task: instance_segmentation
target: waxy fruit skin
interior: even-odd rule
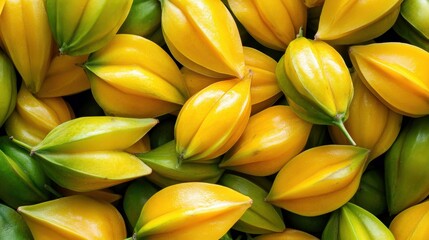
[[[18,92],[16,102],[16,107],[7,120],[4,125],[7,135],[12,137],[28,145],[33,146],[41,142],[46,135],[53,129],[60,124],[75,118],[73,110],[67,102],[62,97],[40,98],[29,92],[25,85],[23,83]]]
[[[300,153],[304,148],[311,130],[312,125],[298,117],[289,106],[277,105],[265,109],[251,116],[246,128],[241,136],[234,146],[223,156],[220,167],[256,176],[267,176],[277,172],[291,159]]]
[[[183,240],[196,239],[217,240],[223,236],[244,213],[252,205],[252,199],[230,188],[216,184],[197,182],[191,182],[176,184],[162,189],[153,195],[144,205],[134,231],[134,237],[137,239],[170,239]]]
[[[107,44],[115,35],[122,24],[125,20],[130,10],[133,0],[89,0],[73,1],[63,0],[46,0],[46,10],[49,21],[49,26],[53,36],[61,54],[76,56],[89,54],[98,50]]]
[[[343,45],[360,43],[371,40],[383,34],[393,26],[399,14],[402,0],[370,1],[346,0],[325,0],[320,17],[315,39],[328,42],[331,44],[339,44]]]
[[[315,124],[330,125],[335,125],[339,127],[353,145],[356,145],[345,129],[343,124],[347,119],[349,112],[349,107],[353,98],[353,84],[350,73],[342,57],[335,49],[325,42],[311,40],[304,37],[298,37],[289,44],[285,53],[278,62],[276,69],[277,80],[281,89],[286,97],[289,104],[297,115],[305,120]]]
[[[418,117],[429,114],[429,83],[428,79],[429,73],[429,69],[426,63],[429,62],[429,52],[410,44],[398,42],[384,42],[364,45],[357,45],[350,47],[349,54],[354,67],[367,88],[381,101],[392,110],[400,114],[411,117]]]
[[[52,39],[52,35],[49,27],[47,14],[45,10],[45,0],[6,0],[0,16],[0,34],[5,50],[9,56],[27,88],[32,93],[37,93],[40,89],[46,75],[52,55],[54,42]]]
[[[429,196],[429,182],[427,177],[429,173],[429,160],[428,156],[429,132],[429,116],[419,118],[411,119],[404,127],[396,140],[386,154],[384,161],[384,168],[386,188],[386,195],[388,210],[391,215],[395,214],[422,201]]]
[[[291,228],[286,228],[283,232],[279,233],[274,233],[262,234],[257,236],[252,239],[256,240],[318,240],[320,239],[310,234],[303,231]]]
[[[375,96],[371,92],[364,84],[357,73],[358,72],[352,72],[352,77],[354,89],[354,95],[349,110],[349,116],[344,125],[347,130],[355,142],[357,146],[363,147],[371,150],[368,158],[370,162],[387,151],[391,146],[400,132],[402,120],[403,116],[390,109],[386,106]],[[329,126],[329,133],[334,143],[339,144],[349,144],[348,140],[340,130],[340,129],[335,126]]]
[[[142,118],[143,117],[156,117],[180,110],[180,109],[188,97],[187,89],[177,65],[167,52],[154,42],[139,36],[130,34],[117,34],[105,47],[90,55],[88,60],[84,65],[90,81],[92,93],[96,101],[101,107],[107,115]]]
[[[61,97],[79,93],[89,89],[90,85],[88,78],[84,70],[81,65],[86,61],[87,61],[88,55],[76,56],[58,55],[53,57],[50,63],[47,71],[46,76],[40,89],[35,96],[42,98],[49,97]]]
[[[186,67],[201,74],[216,77],[224,77],[228,76],[232,77],[243,78],[246,74],[242,44],[237,26],[231,14],[224,4],[219,0],[202,0],[198,1],[188,0],[161,0],[162,16],[161,20],[163,35],[169,49],[176,60]]]
[[[176,151],[179,157],[179,161],[201,161],[210,160],[220,156],[229,150],[239,138],[244,130],[250,117],[251,107],[250,97],[251,73],[241,80],[236,79],[220,81],[212,84],[191,97],[184,105],[180,111],[176,122],[175,129]]]
[[[0,49],[0,86],[1,84],[0,93],[0,128],[4,124],[7,119],[12,113],[16,105],[17,91],[17,79],[13,63],[11,61],[7,55]]]
[[[269,1],[261,0],[227,0],[228,4],[231,10],[238,20],[244,27],[250,35],[260,43],[266,47],[281,51],[284,51],[289,43],[294,40],[301,28],[305,30],[307,23],[307,8],[304,4],[303,0],[273,0]]]
[[[323,240],[336,240],[349,239],[358,240],[362,239],[371,240],[377,240],[381,239],[386,240],[395,240],[394,236],[387,226],[379,219],[371,213],[364,209],[352,203],[348,202],[339,209],[333,212],[323,232],[322,237]]]
[[[4,204],[0,204],[0,224],[1,228],[0,235],[0,239],[28,240],[33,238],[32,237],[30,230],[21,215],[17,213],[14,209]]]
[[[283,167],[277,174],[266,200],[274,205],[303,216],[316,216],[331,212],[339,208],[351,199],[356,192],[358,188],[362,173],[366,167],[369,150],[359,147],[347,145],[338,145],[331,144],[311,148],[299,154],[286,163]]]
[[[389,228],[395,237],[396,240],[414,240],[425,239],[429,234],[429,201],[425,201],[418,204],[416,204],[405,209],[395,216],[390,223]]]
[[[123,240],[126,236],[126,230],[124,221],[120,213],[114,206],[109,203],[81,195],[75,195],[56,199],[33,205],[21,206],[17,210],[22,216],[29,227],[35,240],[61,239],[62,240],[87,239],[102,240]]]

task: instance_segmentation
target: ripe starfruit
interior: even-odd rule
[[[393,111],[386,106],[375,96],[371,92],[362,82],[356,72],[352,72],[352,77],[354,89],[354,95],[349,110],[349,116],[346,122],[344,123],[345,127],[358,146],[371,150],[368,158],[370,162],[387,151],[393,143],[398,135],[401,128],[402,119],[402,115]],[[340,129],[334,126],[329,126],[329,133],[334,143],[339,144],[348,144],[348,140],[340,130]]]
[[[302,0],[273,0],[269,1],[259,0],[228,0],[228,4],[232,12],[253,38],[266,47],[278,50],[284,51],[289,43],[295,38],[301,28],[306,28],[307,13],[307,9]]]
[[[401,6],[400,14],[393,28],[395,32],[410,43],[417,46],[429,51],[429,23],[425,17],[429,12],[429,3],[424,0],[404,0]]]
[[[61,55],[57,55],[51,60],[46,76],[40,89],[35,96],[40,97],[61,97],[79,93],[86,90],[90,89],[90,84],[85,72],[81,66],[87,59],[89,55],[75,56]]]
[[[33,239],[31,232],[21,215],[13,209],[6,205],[0,203],[0,239],[26,240]]]
[[[280,208],[276,207],[264,200],[268,193],[256,183],[244,177],[234,174],[223,174],[218,183],[250,197],[252,199],[252,203],[251,207],[247,209],[243,215],[232,227],[233,229],[250,234],[260,234],[276,232],[281,232],[285,230],[285,222],[284,224]]]
[[[15,109],[5,123],[5,129],[7,134],[20,141],[32,146],[37,144],[54,128],[60,124],[65,122],[74,118],[74,114],[73,110],[67,102],[62,97],[40,98],[29,92],[23,83],[17,95],[16,105]]]
[[[429,173],[429,159],[427,155],[429,140],[429,116],[413,119],[404,126],[396,140],[386,154],[384,163],[385,169],[386,192],[387,204],[390,215],[396,214],[403,210],[424,200],[429,194],[429,182],[427,177]]]
[[[425,201],[421,203],[417,204],[405,209],[395,216],[391,222],[389,228],[393,234],[396,240],[414,240],[425,239],[429,234],[429,201]]]
[[[176,150],[179,157],[179,161],[201,161],[210,160],[220,156],[229,150],[239,138],[244,130],[250,117],[251,108],[250,97],[251,74],[248,74],[244,80],[236,79],[220,81],[212,84],[191,97],[184,105],[180,111],[176,121],[175,130]]]
[[[5,0],[3,11],[0,16],[0,35],[6,51],[20,75],[28,90],[32,93],[37,93],[40,89],[46,75],[53,51],[54,44],[48,22],[48,17],[45,8],[45,0]]]
[[[319,7],[323,5],[325,0],[303,0],[305,5],[309,8]]]
[[[0,139],[0,199],[9,206],[15,208],[22,205],[33,204],[49,200],[51,196],[50,192],[45,187],[45,185],[50,185],[51,181],[44,172],[39,159],[34,156],[30,156],[26,150],[13,142],[6,136],[2,136]]]
[[[347,119],[349,113],[349,109],[353,96],[353,83],[348,69],[342,57],[333,47],[322,41],[316,41],[308,39],[304,37],[298,37],[289,44],[284,55],[281,58],[277,65],[276,72],[277,80],[292,109],[297,115],[305,120],[315,124],[330,125],[338,126],[347,137],[350,142],[354,145],[356,145],[345,128],[344,123]]]
[[[152,169],[152,173],[145,177],[160,187],[164,187],[183,182],[203,182],[216,183],[221,176],[224,170],[219,168],[218,163],[219,159],[208,160],[203,163],[196,163],[191,162],[187,163],[180,163],[175,149],[176,144],[174,140],[173,140],[145,153],[137,154],[136,156]]]
[[[300,153],[304,148],[311,130],[311,124],[303,120],[296,115],[289,106],[277,105],[268,108],[250,117],[249,121],[242,135],[236,143],[223,157],[220,167],[256,176],[266,176],[271,175],[277,172],[291,159]]]
[[[228,76],[232,77],[243,78],[246,74],[243,50],[239,32],[236,24],[231,14],[225,5],[219,0],[202,0],[198,1],[190,0],[161,0],[162,14],[161,20],[163,35],[167,45],[174,58],[184,66],[196,72],[213,77],[224,77]]]
[[[303,231],[291,228],[286,228],[283,232],[279,233],[271,233],[259,235],[253,238],[255,240],[316,240],[320,239],[310,234]]]
[[[0,128],[4,124],[7,119],[12,113],[16,105],[17,91],[17,80],[15,70],[13,64],[9,58],[6,54],[5,55],[1,49],[0,52],[0,87],[1,85],[0,92]]]
[[[126,18],[131,8],[133,0],[88,0],[78,1],[56,0],[46,0],[46,10],[49,21],[49,25],[61,54],[77,56],[80,55],[87,55],[100,49],[111,41]]]
[[[179,110],[187,99],[187,90],[179,69],[174,61],[160,46],[153,42],[140,36],[128,34],[117,34],[108,45],[96,52],[90,55],[88,60],[84,65],[90,80],[91,90],[96,101],[108,115],[127,117],[156,117]]]
[[[360,78],[369,90],[387,106],[394,111],[400,114],[412,117],[417,117],[429,114],[429,81],[426,80],[429,73],[429,69],[426,64],[429,60],[429,52],[410,44],[398,42],[386,42],[382,43],[374,43],[366,45],[357,45],[350,48],[349,54],[354,67],[358,73]]]
[[[360,180],[363,172],[366,167],[369,150],[359,147],[348,145],[334,145],[332,144],[311,148],[299,154],[293,158],[280,170],[276,176],[271,189],[266,199],[268,202],[287,210],[305,216],[315,216],[324,214],[338,209],[351,199],[358,189]]]
[[[34,205],[20,206],[17,211],[22,215],[25,221],[28,225],[34,238],[42,240],[53,239],[83,239],[106,240],[116,240],[125,239],[126,235],[126,230],[124,221],[118,210],[112,205],[106,202],[97,200],[86,196],[78,195],[64,197]]]
[[[371,213],[364,209],[352,203],[347,203],[339,209],[333,212],[322,234],[322,239],[331,240],[353,239],[356,240],[362,239],[371,240],[377,240],[381,239],[386,240],[395,240],[395,238],[387,226],[379,219]]]
[[[217,240],[227,233],[229,230],[252,204],[252,199],[230,188],[216,184],[199,182],[189,182],[176,184],[162,189],[153,195],[144,205],[134,231],[133,239],[166,239],[185,240],[194,239]]]
[[[370,1],[344,0],[325,0],[320,17],[318,28],[315,39],[325,41],[331,44],[353,44],[360,43],[371,40],[383,34],[393,26],[399,14],[402,0]]]

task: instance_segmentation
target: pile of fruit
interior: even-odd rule
[[[0,0],[0,239],[93,239],[255,240],[306,239],[343,240],[426,239],[429,234],[429,101],[429,2],[425,0],[382,0],[378,1],[322,0]]]

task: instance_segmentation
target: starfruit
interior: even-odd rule
[[[134,154],[143,153],[147,152],[151,150],[150,143],[149,135],[147,134],[144,135],[144,136],[132,145],[124,150],[126,151],[126,152]]]
[[[277,62],[272,58],[266,54],[252,47],[243,47],[246,67],[252,71],[253,75],[251,82],[251,93],[252,115],[272,105],[281,97],[282,93],[278,85],[275,74],[275,70]],[[185,81],[186,85],[191,96],[213,83],[223,80],[227,80],[232,78],[223,79],[210,77],[193,71],[183,66],[181,70]]]
[[[228,3],[233,13],[253,38],[263,45],[272,49],[284,51],[289,43],[295,38],[301,28],[306,28],[307,13],[307,9],[302,0],[274,0],[270,1],[258,0],[254,1],[250,0],[228,0]]]
[[[93,0],[75,1],[71,2],[66,0],[46,0],[46,10],[49,22],[49,26],[52,32],[61,54],[77,56],[78,55],[87,55],[100,49],[113,39],[113,38],[126,18],[131,8],[133,0]]]
[[[57,191],[60,196],[64,196],[64,197],[68,196],[77,195],[84,195],[93,198],[97,200],[104,201],[110,203],[115,203],[123,197],[119,194],[114,192],[109,188],[102,189],[85,192],[78,192],[68,189],[57,186],[56,185],[55,191]]]
[[[303,120],[296,115],[289,106],[277,105],[268,108],[250,117],[249,121],[242,135],[236,143],[223,157],[220,167],[256,176],[266,176],[271,175],[277,172],[291,159],[300,153],[304,148],[311,130],[311,124]]]
[[[323,6],[325,0],[303,0],[305,5],[309,8],[313,8],[316,7]]]
[[[16,104],[17,92],[17,80],[15,70],[13,64],[9,58],[9,57],[4,54],[2,50],[0,50],[0,87],[1,85],[0,92],[0,127],[3,125],[14,109]]]
[[[90,80],[91,90],[97,103],[102,107],[106,114],[125,117],[156,117],[179,110],[187,99],[187,94],[186,87],[178,67],[172,58],[159,46],[153,42],[140,36],[128,34],[117,34],[108,45],[96,52],[90,55],[88,60],[84,65]]]
[[[1,36],[5,49],[17,70],[21,76],[24,83],[31,93],[37,93],[42,85],[50,63],[53,51],[53,46],[52,35],[49,27],[47,14],[45,8],[45,0],[6,0],[4,6],[3,10],[0,16],[0,26]]]
[[[88,56],[86,55],[79,56],[57,55],[51,60],[46,76],[40,89],[35,96],[40,97],[61,97],[79,93],[89,89],[90,85],[89,81],[81,65],[87,60]]]
[[[289,44],[285,53],[279,61],[277,65],[276,72],[277,79],[281,89],[285,95],[289,104],[297,115],[305,120],[315,124],[330,125],[335,125],[339,127],[353,145],[356,145],[345,128],[344,123],[347,119],[349,113],[349,109],[353,96],[353,83],[348,69],[342,57],[333,47],[322,41],[315,41],[302,37],[298,37]]]
[[[203,182],[216,183],[224,171],[218,167],[218,159],[214,159],[209,161],[205,161],[205,163],[195,163],[191,162],[187,163],[180,163],[175,148],[177,143],[173,140],[145,153],[137,154],[136,156],[152,169],[151,174],[145,177],[160,187],[164,187],[183,182]]]
[[[153,149],[173,140],[174,140],[174,128],[176,121],[176,117],[170,115],[163,119],[160,119],[160,122],[151,129],[149,133],[150,143],[151,149]]]
[[[134,0],[132,4],[131,8],[125,20],[118,31],[118,33],[122,33],[138,35],[149,39],[153,40],[151,37],[155,32],[161,28],[161,5],[160,1],[156,0]]]
[[[81,153],[108,150],[124,150],[132,145],[140,139],[154,126],[158,123],[158,120],[153,118],[145,118],[141,119],[135,118],[129,118],[105,116],[89,116],[76,118],[65,122],[57,126],[48,133],[42,141],[30,150],[34,153],[44,152],[55,153]]]
[[[34,238],[37,239],[83,239],[116,240],[125,239],[126,235],[126,230],[124,221],[121,215],[117,209],[109,203],[91,198],[86,196],[78,195],[65,197],[33,205],[20,206],[17,211],[22,215],[25,221],[28,225]]]
[[[315,216],[324,214],[335,210],[339,208],[351,199],[358,189],[360,180],[363,172],[366,167],[369,150],[359,147],[347,145],[335,145],[331,144],[312,148],[302,152],[285,164],[283,168],[278,172],[268,195],[266,201],[289,211],[305,216]]]
[[[0,16],[1,14],[1,13],[4,7],[6,0],[0,0]]]
[[[428,22],[425,17],[429,12],[429,3],[424,0],[404,0],[401,6],[400,14],[397,19],[393,27],[394,31],[399,35],[410,43],[417,46],[429,51],[429,26]]]
[[[163,35],[167,45],[174,58],[184,66],[194,71],[202,74],[215,77],[223,77],[228,76],[242,78],[246,75],[243,50],[239,32],[236,24],[231,14],[225,5],[219,0],[201,0],[197,2],[192,0],[161,0],[162,14],[161,20]]]
[[[375,96],[371,92],[362,82],[356,72],[352,72],[352,77],[354,89],[354,96],[349,109],[349,116],[346,122],[344,123],[345,127],[358,146],[371,150],[368,158],[371,161],[387,151],[393,143],[398,135],[401,128],[402,119],[402,115],[393,111],[386,106]],[[348,144],[348,140],[340,130],[334,126],[329,126],[329,133],[334,143],[339,144]]]
[[[316,236],[320,236],[322,233],[326,225],[329,220],[331,212],[324,214],[316,216],[305,216],[288,211],[283,211],[283,215],[286,222],[288,228],[297,229],[313,235]]]
[[[426,239],[429,234],[429,201],[424,201],[424,202],[411,206],[405,209],[395,216],[390,223],[389,228],[395,237],[396,240],[413,240]]]
[[[281,232],[285,230],[285,224],[284,224],[280,208],[276,207],[264,200],[268,193],[268,192],[249,179],[235,174],[223,174],[219,181],[219,184],[230,188],[250,197],[252,200],[252,205],[246,210],[242,216],[232,227],[233,229],[250,234],[260,234],[276,232]]]
[[[425,63],[429,61],[429,52],[410,44],[398,42],[385,42],[365,45],[360,45],[352,46],[349,51],[351,60],[361,79],[371,92],[387,106],[394,111],[400,114],[412,117],[417,117],[429,114],[429,84],[427,77],[429,73],[429,69]]]
[[[154,185],[144,178],[140,178],[131,182],[126,189],[123,198],[122,206],[124,210],[125,215],[132,228],[134,228],[140,215],[141,210],[150,197],[155,194],[159,190]]]
[[[175,130],[176,150],[179,157],[179,161],[201,161],[213,159],[220,156],[229,150],[235,143],[243,133],[249,119],[251,110],[250,95],[251,76],[249,73],[246,78],[241,80],[236,79],[220,81],[210,85],[191,97],[184,105],[180,111],[176,121]]]
[[[227,187],[210,183],[194,182],[176,184],[162,189],[153,195],[144,205],[134,231],[133,239],[171,239],[182,240],[194,239],[217,240],[227,233],[229,230],[252,204],[251,198]]]
[[[32,240],[33,238],[29,228],[20,214],[13,209],[6,205],[0,203],[0,239],[26,240]]]
[[[387,209],[387,205],[384,174],[376,168],[368,169],[362,175],[359,187],[356,193],[353,197],[349,202],[353,203],[363,208],[371,213],[376,216],[380,216],[380,215],[385,213]]]
[[[372,1],[340,0],[325,0],[320,17],[318,29],[314,39],[325,41],[331,44],[353,44],[365,42],[380,36],[393,26],[399,14],[402,0]],[[361,14],[365,13],[363,17]]]
[[[67,102],[62,97],[44,98],[39,98],[29,92],[24,84],[22,84],[17,95],[16,106],[14,110],[5,123],[5,129],[7,134],[20,141],[32,146],[38,144],[48,133],[51,130],[60,124],[74,118],[74,114],[73,110]]]
[[[429,159],[427,155],[429,140],[429,116],[413,119],[404,126],[396,140],[386,154],[384,163],[386,187],[386,194],[388,210],[391,215],[396,214],[403,210],[424,200],[429,194],[429,182],[427,177],[429,173]]]
[[[371,240],[377,240],[381,239],[386,240],[394,240],[395,238],[389,228],[375,216],[366,210],[352,203],[347,203],[339,209],[333,212],[328,222],[322,235],[322,240],[334,240],[351,239],[358,240],[362,239]]]
[[[29,155],[27,151],[13,142],[6,136],[2,136],[0,139],[0,199],[5,202],[9,206],[15,208],[22,205],[33,204],[49,200],[51,196],[50,192],[44,187],[51,183],[49,179],[42,168],[40,161],[37,157]]]
[[[320,239],[310,234],[300,230],[290,228],[286,228],[283,232],[279,233],[270,233],[259,235],[253,238],[255,240],[316,240]]]

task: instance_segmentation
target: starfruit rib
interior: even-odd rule
[[[173,232],[183,228],[192,227],[191,225],[194,223],[201,224],[201,222],[209,220],[211,218],[219,217],[222,215],[227,215],[231,211],[237,208],[244,207],[252,204],[252,200],[242,202],[222,202],[218,203],[208,206],[201,207],[194,209],[184,209],[186,210],[179,209],[162,215],[151,220],[144,224],[136,234],[138,237],[142,237],[156,234],[160,234],[169,232]]]

